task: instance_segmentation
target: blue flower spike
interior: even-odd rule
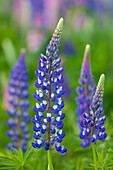
[[[91,117],[90,119],[93,124],[92,130],[91,137],[90,141],[96,143],[97,140],[104,141],[106,139],[107,135],[105,131],[105,127],[104,125],[106,118],[107,117],[103,115],[104,111],[103,106],[103,96],[104,88],[105,76],[103,73],[100,77],[97,87],[95,94],[93,97],[92,104],[90,106],[90,117]]]
[[[28,81],[28,72],[26,68],[25,57],[25,51],[26,50],[22,49],[20,55],[20,56],[17,62],[13,67],[11,71],[9,85],[9,93],[10,97],[9,102],[11,106],[7,111],[7,113],[10,117],[7,122],[8,127],[10,128],[7,132],[7,136],[11,138],[12,139],[12,143],[8,143],[7,148],[10,150],[12,147],[17,149],[21,148],[23,151],[24,153],[27,149],[27,143],[30,137],[29,136],[29,131],[26,125],[30,123],[30,119],[28,111],[30,104],[28,100],[29,96],[28,89],[29,88]]]
[[[59,21],[51,40],[50,40],[49,44],[46,49],[46,56],[42,54],[40,54],[38,69],[35,73],[37,77],[37,80],[35,81],[35,85],[37,89],[35,93],[33,95],[37,102],[33,109],[34,110],[36,114],[34,119],[31,120],[34,124],[33,129],[35,132],[33,135],[35,139],[34,138],[34,142],[32,142],[32,146],[35,148],[39,149],[43,146],[47,151],[50,150],[56,149],[56,151],[63,155],[67,152],[67,149],[64,149],[64,146],[61,146],[61,143],[65,135],[65,134],[62,130],[63,126],[63,122],[62,122],[65,115],[66,114],[62,113],[62,109],[64,106],[64,102],[61,97],[65,92],[65,91],[62,86],[62,84],[64,80],[62,75],[63,69],[60,65],[61,61],[61,58],[59,58],[59,48],[61,36],[63,25],[63,19],[62,17]]]
[[[82,147],[86,147],[90,146],[90,145],[93,141],[95,145],[97,141],[97,140],[104,141],[106,139],[107,135],[105,131],[105,127],[104,125],[106,118],[107,117],[103,115],[104,110],[103,107],[103,96],[104,88],[105,76],[103,73],[100,77],[96,90],[96,91],[93,97],[90,107],[89,114],[88,114],[84,112],[83,116],[84,116],[81,122],[82,127],[79,136],[83,141],[81,144]],[[86,142],[87,140],[87,144],[86,146]]]

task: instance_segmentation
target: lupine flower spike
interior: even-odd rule
[[[93,125],[91,131],[91,139],[90,141],[95,143],[95,145],[97,140],[104,141],[106,139],[107,135],[105,131],[105,128],[104,123],[106,119],[106,116],[103,115],[104,110],[103,107],[103,96],[104,88],[105,76],[103,73],[100,77],[97,87],[95,94],[93,97],[92,104],[90,106],[90,115],[89,115],[90,117],[91,125]]]
[[[81,139],[86,139],[90,140],[90,143],[93,142],[96,144],[97,140],[104,141],[106,139],[107,135],[105,132],[105,128],[104,123],[106,119],[106,116],[103,115],[104,110],[103,109],[103,99],[104,85],[105,77],[103,73],[100,77],[95,94],[94,93],[93,99],[90,106],[89,114],[88,114],[84,112],[83,116],[84,116],[81,124],[82,126],[81,132],[79,136],[80,136]]]
[[[19,149],[21,146],[21,149],[25,152],[27,148],[27,143],[29,139],[29,131],[26,125],[29,123],[30,123],[30,119],[28,111],[30,104],[28,100],[29,96],[28,91],[29,86],[28,85],[28,71],[26,70],[25,57],[25,51],[26,50],[22,49],[20,56],[15,66],[12,68],[10,76],[9,87],[9,91],[10,97],[9,102],[11,106],[7,111],[8,114],[11,118],[8,119],[7,124],[8,125],[10,129],[7,133],[8,137],[9,137],[12,139],[12,143],[9,143],[7,146],[8,149],[10,149],[13,147],[17,149]]]
[[[61,145],[62,140],[65,136],[65,134],[62,130],[63,126],[63,122],[61,121],[65,118],[65,113],[62,113],[62,109],[64,106],[64,102],[61,98],[65,91],[62,86],[62,84],[64,80],[62,75],[63,69],[60,65],[61,61],[61,58],[59,58],[59,48],[62,30],[63,24],[63,18],[61,18],[58,23],[58,24],[46,50],[46,56],[42,54],[40,54],[38,69],[35,73],[38,78],[35,83],[36,88],[38,88],[34,94],[33,95],[34,97],[37,101],[36,106],[33,108],[36,114],[34,119],[31,120],[34,124],[33,129],[35,132],[33,135],[35,139],[34,138],[34,142],[31,143],[33,147],[38,149],[44,146],[45,150],[51,150],[55,149],[59,153],[64,155],[66,152],[68,150],[63,148],[65,147]]]
[[[90,46],[88,45],[86,45],[84,56],[83,62],[82,64],[81,75],[79,81],[79,85],[80,83],[81,87],[77,87],[76,91],[79,96],[77,97],[76,98],[76,102],[78,106],[78,108],[76,110],[76,114],[80,116],[77,119],[77,120],[79,123],[79,128],[82,129],[82,124],[84,116],[84,112],[88,114],[89,115],[90,106],[92,99],[92,97],[94,93],[96,86],[94,84],[94,79],[92,77],[90,61]],[[82,143],[80,144],[82,148],[83,146],[84,148],[89,146],[90,144],[90,140],[86,138],[84,138]]]

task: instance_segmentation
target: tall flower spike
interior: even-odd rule
[[[78,106],[78,108],[76,110],[76,114],[80,116],[76,118],[79,123],[79,128],[82,129],[82,125],[83,117],[84,112],[88,114],[86,115],[89,115],[90,106],[92,99],[92,97],[94,93],[96,86],[92,84],[94,84],[94,78],[93,80],[91,72],[90,57],[90,46],[88,45],[86,45],[84,56],[83,63],[82,62],[81,76],[79,80],[79,85],[80,83],[81,87],[77,87],[76,91],[79,96],[77,97],[76,98],[76,102]],[[90,140],[88,139],[83,139],[83,141],[80,145],[83,147],[88,147],[90,144]]]
[[[7,146],[8,149],[10,149],[13,147],[17,149],[19,149],[20,146],[23,151],[26,151],[27,147],[27,143],[29,139],[29,131],[26,125],[29,123],[30,123],[30,119],[28,111],[30,104],[28,100],[29,96],[28,91],[29,86],[28,85],[28,71],[26,70],[25,57],[25,51],[26,50],[22,49],[20,56],[17,62],[11,71],[9,85],[9,91],[10,97],[9,102],[11,106],[7,111],[8,114],[11,118],[8,119],[7,124],[8,125],[10,129],[7,133],[8,137],[9,137],[12,139],[12,143],[9,143]]]
[[[93,97],[92,103],[90,107],[90,119],[93,125],[92,127],[91,136],[91,140],[89,141],[96,143],[97,139],[98,140],[104,141],[106,139],[107,135],[105,132],[105,128],[104,123],[106,119],[106,116],[103,116],[104,109],[103,108],[103,96],[104,88],[105,76],[103,73],[100,77],[97,87],[95,94]]]
[[[67,149],[64,149],[64,146],[61,146],[62,139],[64,138],[65,134],[62,130],[63,126],[63,122],[61,121],[65,118],[65,113],[62,113],[62,109],[64,106],[64,102],[61,98],[65,91],[61,85],[62,84],[64,80],[62,74],[63,69],[64,68],[60,67],[61,58],[59,58],[59,47],[61,36],[63,24],[63,19],[62,17],[59,21],[51,40],[50,41],[48,47],[47,45],[46,53],[47,57],[42,54],[40,54],[38,69],[35,73],[38,78],[35,83],[36,88],[40,88],[41,89],[35,91],[37,92],[33,94],[34,97],[37,101],[36,106],[33,107],[34,111],[37,113],[32,121],[32,122],[36,125],[32,127],[35,132],[33,135],[35,139],[34,138],[34,142],[32,142],[32,146],[37,149],[41,147],[42,146],[44,146],[45,150],[54,149],[55,146],[56,151],[62,154],[66,153]],[[51,146],[54,145],[54,147]]]
[[[79,135],[81,139],[89,140],[91,144],[92,141],[93,143],[94,141],[95,145],[97,140],[104,141],[106,139],[107,135],[105,132],[105,128],[104,123],[106,119],[106,116],[103,116],[103,114],[104,110],[102,104],[103,106],[103,99],[104,85],[105,77],[103,73],[100,77],[95,94],[94,94],[92,102],[90,106],[90,109],[89,114],[85,113],[82,115],[84,116],[82,120],[81,127],[82,125],[81,131]]]

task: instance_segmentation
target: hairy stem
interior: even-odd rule
[[[51,107],[50,103],[51,93],[51,79],[49,79],[50,83],[50,89],[48,93],[48,100],[47,113],[50,113],[50,109]],[[53,169],[52,166],[51,153],[50,152],[52,151],[48,150],[47,152],[48,156],[48,170],[52,170]],[[47,140],[50,144],[50,122],[47,122]],[[52,62],[50,62],[49,75],[51,72],[51,68]],[[50,149],[51,149],[51,148],[50,147]]]
[[[20,119],[18,119],[17,126],[17,132],[20,132]],[[17,148],[19,151],[20,142],[19,138],[18,140],[17,138]]]
[[[16,130],[19,134],[20,132],[20,123],[21,123],[20,119],[21,118],[17,119],[17,123]],[[18,98],[15,99],[18,101],[17,111],[18,110],[22,109],[20,107],[20,99]],[[19,150],[20,145],[20,141],[18,137],[17,138],[17,150]]]
[[[16,129],[19,134],[20,132],[20,124],[21,122],[20,117],[17,121],[17,125]],[[18,102],[18,107],[16,108],[20,111],[21,111],[20,102],[21,99],[19,98],[17,98]],[[17,150],[19,150],[20,144],[20,140],[21,139],[17,138]],[[20,87],[20,82],[19,84],[19,89]]]
[[[48,93],[48,100],[47,113],[50,113],[50,106],[51,108],[50,104],[51,92],[51,79],[49,79],[50,83],[50,89]],[[50,122],[47,122],[47,140],[50,144]],[[50,75],[51,71],[51,66],[52,62],[50,62],[49,73]]]
[[[89,97],[88,88],[89,90],[89,85],[86,85],[86,96]],[[89,114],[90,106],[90,102],[88,105],[88,109],[87,114]]]

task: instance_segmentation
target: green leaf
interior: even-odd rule
[[[103,166],[104,162],[103,153],[103,148],[102,148],[101,152],[98,153],[98,160],[99,164]]]
[[[14,160],[10,158],[6,157],[0,156],[0,158],[6,160],[7,162],[7,160],[15,162],[14,161]]]
[[[28,157],[31,153],[33,151],[33,147],[32,146],[29,148],[28,149],[25,153],[23,160],[24,163],[26,161]]]
[[[26,157],[24,160],[24,164],[27,164],[36,159],[36,156],[35,156],[39,150],[37,150],[33,152],[31,151],[35,150],[30,147],[30,151],[29,149],[28,152],[25,157]]]
[[[105,165],[104,167],[113,166],[113,160],[112,162]]]
[[[32,160],[36,159],[36,156],[35,156],[39,150],[36,151],[29,155],[27,161],[31,159],[34,159]]]
[[[21,161],[19,157],[20,156],[15,155],[13,157],[16,162],[16,163],[20,163],[21,165]]]
[[[21,165],[16,163],[15,165],[15,163],[7,162],[3,162],[3,165],[12,166],[19,166]]]
[[[14,168],[12,169],[17,168],[19,167],[17,165],[13,165],[11,166],[1,166],[0,169],[5,169],[3,170],[9,169],[11,169]]]
[[[97,166],[98,168],[102,168],[102,166],[98,165]],[[95,167],[95,164],[91,164],[89,165]]]
[[[11,155],[12,157],[10,158],[2,156],[0,156],[0,158],[2,165],[0,168],[1,169],[5,169],[16,168],[16,167],[21,169],[19,170],[24,170],[24,169],[26,170],[25,166],[31,162],[36,159],[36,154],[38,151],[39,150],[34,150],[31,146],[26,152],[23,158],[23,153],[21,149],[20,148],[18,152],[16,149],[12,148],[11,151]]]
[[[21,166],[21,162],[18,156],[16,155],[14,155],[12,159],[7,157],[0,156],[2,163],[2,167],[1,165],[0,169],[7,169],[19,167]]]
[[[18,155],[18,150],[14,148],[11,148],[11,151],[12,155]]]
[[[23,164],[23,153],[20,147],[18,153],[18,154],[21,161]]]
[[[109,151],[105,151],[106,153],[113,157],[113,152]]]

